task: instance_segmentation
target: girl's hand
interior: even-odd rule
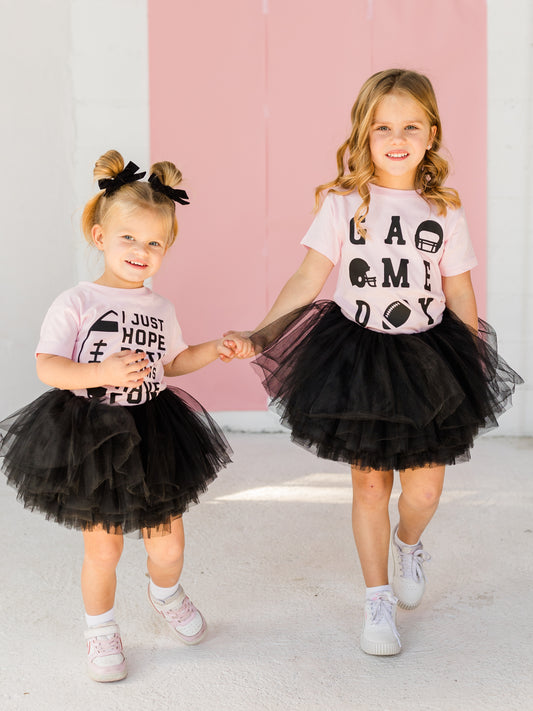
[[[172,377],[184,375],[195,371],[213,362],[218,359],[225,363],[229,362],[241,352],[244,345],[241,338],[232,336],[231,338],[222,338],[194,345],[189,346],[175,357],[174,360],[164,366],[164,372],[167,377]]]
[[[235,353],[236,345],[231,339],[222,338],[215,342],[215,345],[218,356],[221,361],[227,363],[231,361],[235,357]]]
[[[145,353],[129,350],[125,350],[113,354],[104,359],[102,362],[97,364],[99,378],[104,385],[118,387],[137,387],[144,381],[149,372],[149,361]]]
[[[250,338],[251,332],[249,331],[242,332],[234,331],[229,331],[223,334],[233,351],[233,356],[242,359],[253,357],[255,354],[254,346]]]

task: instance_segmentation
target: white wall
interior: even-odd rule
[[[98,189],[91,176],[96,158],[112,147],[120,151],[126,163],[131,160],[147,171],[150,165],[149,134],[148,44],[147,12],[147,0],[71,0],[71,27],[72,47],[70,61],[72,80],[72,104],[76,138],[73,155],[74,177],[74,191],[77,211],[76,234],[78,238],[80,214],[89,196]],[[79,280],[97,277],[98,254],[82,239],[76,238],[76,262]]]
[[[3,375],[0,387],[0,416],[5,416],[44,389],[35,376],[33,353],[44,311],[57,293],[84,278],[93,278],[96,268],[79,230],[80,211],[94,188],[91,176],[95,158],[112,146],[143,167],[149,163],[147,0],[0,0],[0,79],[2,90],[0,121],[3,149],[0,177],[2,248],[2,278],[0,282],[0,371]],[[487,0],[489,60],[489,194],[488,217],[489,231],[488,318],[497,329],[501,352],[528,382],[518,390],[514,408],[502,418],[499,434],[533,435],[532,364],[533,300],[532,200],[533,70],[533,12],[529,0]],[[255,421],[250,413],[231,417],[235,428]],[[475,131],[465,116],[465,130]]]
[[[0,416],[23,404],[43,389],[36,377],[33,354],[43,314],[55,294],[75,282],[75,267],[70,216],[74,205],[72,152],[75,143],[70,68],[70,48],[71,44],[69,0],[34,1],[30,11],[27,3],[2,0],[0,6],[0,80],[2,89],[0,119],[0,134],[2,138],[2,158],[0,174],[1,215],[0,343],[0,370],[2,377],[0,388]]]
[[[81,279],[94,278],[97,267],[96,257],[82,238],[78,222],[85,203],[94,190],[92,171],[95,159],[109,148],[118,148],[127,159],[146,167],[149,160],[147,10],[146,0],[0,0],[0,84],[2,88],[2,109],[0,113],[0,134],[3,138],[0,178],[2,247],[2,278],[0,282],[0,371],[3,376],[0,388],[0,417],[5,416],[46,389],[35,376],[34,351],[44,313],[55,296]]]
[[[517,391],[512,409],[502,417],[497,434],[533,435],[533,348],[533,177],[532,173],[533,155],[533,7],[530,0],[488,0],[488,255],[488,319],[497,330],[501,353],[526,381]],[[465,130],[475,130],[465,117]]]

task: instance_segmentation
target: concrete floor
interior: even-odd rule
[[[82,537],[23,509],[8,486],[0,485],[0,509],[3,543],[3,590],[0,621],[0,708],[4,711],[166,710],[211,711],[408,711],[528,711],[533,709],[533,480],[533,439],[480,438],[470,463],[449,468],[441,505],[423,540],[433,559],[426,565],[428,588],[422,605],[412,612],[399,611],[399,627],[404,649],[398,657],[378,658],[365,655],[358,646],[364,589],[350,529],[351,493],[348,467],[318,459],[291,443],[286,434],[229,434],[235,461],[213,484],[201,503],[186,514],[187,556],[182,581],[187,592],[205,614],[211,631],[199,647],[188,648],[177,643],[147,602],[144,551],[140,541],[128,538],[119,568],[116,609],[129,664],[129,678],[116,684],[96,684],[86,676],[82,608],[79,584],[82,550]],[[399,491],[396,485],[391,503],[392,519]]]

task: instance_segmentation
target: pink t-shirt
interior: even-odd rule
[[[80,396],[102,399],[110,404],[135,405],[148,401],[166,387],[163,381],[163,366],[171,361],[186,348],[173,306],[168,300],[154,293],[147,287],[132,289],[112,288],[88,282],[80,282],[77,286],[60,294],[51,305],[42,324],[40,338],[36,352],[62,356],[81,363],[100,362],[109,355],[127,349],[146,353],[150,361],[150,373],[142,385],[136,388],[114,387],[109,386],[71,391]]]
[[[454,276],[470,270],[477,262],[468,232],[463,209],[448,209],[447,215],[441,215],[416,192],[391,189],[370,185],[370,207],[364,223],[368,235],[364,239],[356,233],[354,215],[362,200],[357,192],[341,195],[330,192],[302,242],[305,246],[315,249],[336,264],[340,259],[340,267],[334,299],[346,317],[371,330],[393,333],[411,333],[424,331],[440,323],[445,306],[445,298],[442,288],[442,276]]]

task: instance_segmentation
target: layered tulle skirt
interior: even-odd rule
[[[55,389],[47,392],[0,424],[0,452],[8,482],[15,487],[25,507],[42,512],[46,517],[69,527],[85,530],[100,526],[113,533],[126,533],[151,528],[150,534],[169,531],[172,520],[182,514],[204,492],[219,470],[229,463],[231,450],[221,431],[199,402],[178,388],[166,388],[155,398],[142,405],[127,407],[105,404],[101,401],[75,396],[69,391]]]
[[[259,355],[253,364],[259,371],[265,387],[284,424],[290,428],[294,441],[313,451],[320,457],[348,462],[359,467],[384,470],[415,468],[437,464],[451,464],[468,459],[474,436],[497,425],[497,416],[508,407],[515,387],[523,379],[497,355],[495,331],[481,319],[477,335],[447,309],[441,323],[430,330],[416,334],[394,335],[371,331],[345,318],[337,304],[330,301],[318,301],[286,316],[251,336]]]

